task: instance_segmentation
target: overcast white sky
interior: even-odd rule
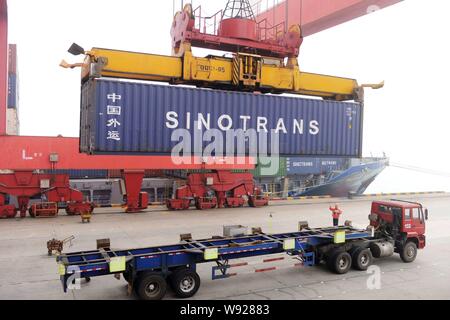
[[[401,3],[305,39],[299,60],[304,71],[356,78],[360,83],[386,81],[386,89],[367,92],[366,101],[364,155],[379,154],[384,150],[394,161],[448,171],[450,127],[449,122],[448,78],[450,74],[448,29],[450,31],[450,0],[406,0]],[[76,42],[88,49],[94,46],[170,55],[171,47],[169,32],[172,20],[172,0],[161,1],[151,0],[41,0],[37,1],[21,0],[9,0],[10,43],[18,43],[19,49],[21,135],[51,135],[78,136],[80,83],[79,71],[61,69],[58,65],[63,58],[73,63],[76,59],[65,52],[72,42]],[[202,1],[215,10],[224,6],[225,0]]]

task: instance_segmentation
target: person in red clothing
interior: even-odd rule
[[[333,224],[335,227],[339,226],[339,219],[341,214],[343,213],[341,209],[340,211],[338,204],[336,204],[334,208],[332,207],[330,207],[330,211],[332,212]]]

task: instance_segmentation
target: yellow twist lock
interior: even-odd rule
[[[218,253],[218,249],[216,248],[212,248],[214,249],[206,249],[204,252],[204,259],[207,260],[214,260],[218,259],[219,254]]]
[[[64,265],[62,264],[58,264],[58,270],[59,276],[60,274],[62,276],[66,274],[66,270]]]
[[[115,258],[111,258],[110,261],[109,266],[111,274],[112,273],[125,271],[126,269],[126,258],[124,257],[113,257]]]
[[[334,235],[334,243],[337,244],[341,244],[346,242],[346,234],[345,230],[341,230],[343,231],[337,231]]]
[[[295,249],[295,239],[286,239],[288,240],[284,240],[283,247],[284,250],[291,250]]]

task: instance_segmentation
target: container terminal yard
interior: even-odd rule
[[[222,226],[240,224],[251,227],[260,227],[266,233],[294,232],[298,221],[307,220],[312,227],[331,225],[329,212],[330,200],[325,199],[275,203],[261,212],[248,208],[232,210],[193,211],[188,226],[185,222],[185,212],[170,213],[162,207],[155,207],[138,215],[126,216],[114,209],[104,209],[96,215],[90,225],[80,223],[78,217],[58,217],[53,225],[40,220],[28,219],[23,221],[5,220],[0,226],[2,257],[0,261],[0,269],[9,271],[1,273],[0,296],[5,299],[78,300],[139,299],[136,295],[128,295],[126,283],[123,279],[119,281],[112,276],[95,277],[88,283],[82,279],[81,290],[72,290],[64,295],[54,259],[47,256],[46,242],[53,237],[62,239],[73,235],[76,239],[64,245],[64,251],[73,252],[96,249],[96,239],[110,238],[112,248],[141,248],[152,244],[159,245],[178,243],[180,234],[191,233],[193,237],[203,239],[222,234]],[[351,271],[343,276],[329,272],[326,267],[294,267],[298,262],[291,257],[287,260],[261,263],[271,256],[240,259],[232,264],[247,262],[251,264],[230,271],[238,275],[222,280],[211,280],[211,264],[199,265],[197,271],[202,281],[201,288],[193,298],[199,300],[223,299],[232,300],[264,300],[383,299],[417,299],[448,299],[450,294],[448,284],[450,277],[450,253],[446,246],[449,240],[447,209],[450,203],[449,195],[397,196],[403,200],[420,202],[427,207],[432,216],[427,225],[427,248],[420,251],[415,262],[411,264],[404,264],[397,254],[389,258],[377,259],[376,265],[381,268],[382,277],[379,290],[367,290],[368,273],[360,271]],[[337,199],[345,210],[342,217],[353,221],[354,226],[366,227],[368,214],[372,201],[389,200],[392,197],[369,197],[356,200]],[[172,291],[167,292],[165,299],[178,299]],[[274,271],[255,273],[255,270],[276,267]],[[275,254],[278,259],[286,255]],[[16,267],[11,271],[12,262]]]
[[[87,49],[74,42],[68,49],[74,63],[62,59],[60,72],[81,71],[79,86],[72,89],[80,92],[80,125],[78,138],[20,136],[18,53],[21,45],[8,45],[8,1],[0,0],[0,145],[5,152],[0,161],[1,299],[74,300],[140,299],[145,300],[180,299],[212,300],[395,299],[449,299],[449,260],[446,210],[450,196],[443,191],[363,194],[390,163],[389,155],[364,157],[365,103],[369,96],[382,95],[385,83],[377,79],[367,84],[351,78],[307,72],[301,67],[301,45],[310,36],[402,1],[339,0],[334,2],[291,0],[276,2],[240,0],[217,1],[214,15],[199,3],[175,1],[170,34],[172,55],[128,51],[125,47]],[[198,57],[193,49],[206,50],[209,55]]]

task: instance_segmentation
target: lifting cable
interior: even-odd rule
[[[450,177],[450,172],[441,171],[432,169],[417,167],[418,166],[407,165],[396,163],[391,162],[389,165],[391,167],[399,168],[412,171],[418,172],[445,177]]]

